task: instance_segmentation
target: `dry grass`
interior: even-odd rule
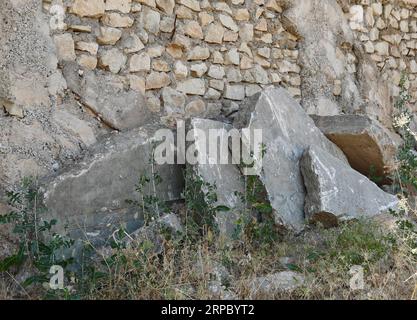
[[[202,240],[198,243],[187,243],[179,246],[170,241],[166,242],[163,255],[151,255],[132,249],[119,252],[119,267],[112,270],[112,275],[101,282],[97,283],[97,287],[88,294],[88,299],[210,299],[235,297],[240,299],[255,298],[278,299],[416,299],[417,278],[412,276],[417,272],[416,261],[395,234],[386,232],[374,223],[359,221],[343,225],[338,228],[326,230],[315,227],[298,236],[288,236],[281,241],[266,245],[256,246],[238,244],[231,249],[218,248],[212,241]],[[278,293],[267,296],[250,296],[246,279],[285,270],[288,268],[297,271],[305,275],[306,279],[304,286],[292,292]],[[349,286],[351,275],[349,271],[352,265],[362,265],[365,271],[365,289],[353,291]],[[230,274],[223,282],[223,294],[213,293],[209,286],[216,277],[216,267],[222,264]],[[284,266],[280,261],[284,257],[291,257],[292,263]]]

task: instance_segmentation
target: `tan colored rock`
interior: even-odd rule
[[[134,22],[132,18],[128,16],[124,16],[120,14],[115,12],[110,12],[112,13],[107,13],[103,16],[102,20],[103,24],[110,27],[119,28],[127,28],[132,26]]]
[[[97,65],[98,62],[97,57],[88,55],[87,54],[83,54],[79,56],[77,60],[78,64],[83,68],[88,70],[92,70],[96,69]]]
[[[74,41],[71,34],[67,33],[63,34],[57,35],[54,36],[54,41],[56,48],[57,52],[57,56],[60,61],[74,61],[76,58]]]
[[[203,27],[208,25],[214,21],[214,17],[212,15],[205,12],[200,12],[199,15],[200,20],[201,24]]]
[[[147,53],[144,52],[140,54],[136,54],[131,57],[129,67],[129,72],[133,72],[148,71],[150,70],[151,63],[151,59]]]
[[[198,63],[200,64],[195,64],[191,66],[190,71],[191,69],[191,75],[194,77],[200,78],[201,77],[206,73],[208,69],[206,64],[204,63]]]
[[[105,10],[108,11],[118,11],[124,13],[129,13],[131,10],[131,4],[132,0],[106,0],[106,5]]]
[[[188,75],[188,71],[187,66],[182,63],[184,62],[178,61],[175,63],[174,70],[174,74],[176,78],[176,79],[180,80],[185,79]]]
[[[115,74],[119,73],[126,63],[127,59],[125,55],[120,50],[116,48],[112,48],[112,49],[105,51],[101,54],[99,62],[101,67],[107,68],[111,72]]]
[[[90,17],[97,18],[102,16],[105,12],[105,4],[104,0],[98,0],[94,1],[88,0],[75,0],[71,7],[70,12],[81,17]]]
[[[173,14],[174,9],[175,5],[175,1],[173,0],[156,0],[156,6],[160,9],[164,11],[167,15],[169,15]]]
[[[201,10],[200,4],[199,1],[195,0],[180,0],[179,3],[189,8],[194,11],[200,12]]]
[[[278,4],[276,0],[269,0],[266,5],[265,7],[270,10],[274,11],[278,13],[282,13],[283,11],[282,7],[279,5]]]
[[[223,26],[235,32],[238,32],[239,30],[239,28],[235,22],[230,16],[222,14],[219,14],[219,19]]]
[[[214,23],[216,24],[212,24],[207,28],[207,32],[204,40],[209,43],[222,44],[223,40],[224,33],[224,29],[220,24]]]
[[[268,31],[268,25],[266,19],[262,18],[262,20],[261,18],[255,27],[255,30],[267,32],[265,31]]]
[[[75,48],[76,50],[83,51],[90,53],[92,55],[97,55],[98,49],[98,44],[94,42],[88,42],[80,41],[76,43]]]
[[[229,64],[239,65],[240,63],[240,56],[236,48],[232,48],[226,53],[225,58],[225,63],[226,65]]]
[[[214,2],[213,5],[212,4],[214,10],[216,11],[228,13],[230,15],[234,14],[233,13],[231,9],[227,3],[223,2]]]
[[[210,52],[208,48],[206,47],[196,46],[195,48],[190,51],[187,55],[187,60],[205,60],[209,58],[210,56]]]
[[[98,37],[97,38],[97,42],[102,45],[115,45],[120,39],[122,35],[122,31],[119,29],[114,28],[110,27],[100,27],[100,33]]]
[[[241,25],[239,29],[239,36],[243,42],[250,42],[253,40],[254,32],[253,25],[251,24],[243,24],[245,25]]]
[[[184,30],[185,30],[185,34],[195,39],[203,39],[203,32],[201,26],[195,21],[191,21],[187,23]]]
[[[248,10],[246,9],[238,9],[235,13],[235,15],[234,16],[237,21],[248,21],[250,19],[250,15]]]
[[[226,30],[224,34],[224,39],[223,37],[224,42],[234,42],[238,40],[238,36],[239,36],[237,32],[229,31],[231,30]]]
[[[145,8],[142,13],[141,16],[141,22],[145,30],[155,35],[159,34],[160,26],[160,16],[159,12],[156,12],[156,11],[149,8]]]
[[[136,1],[147,6],[154,8],[156,8],[156,4],[155,0],[134,0]]]
[[[186,94],[197,95],[204,95],[206,90],[205,88],[205,84],[204,80],[195,78],[193,79],[189,79],[182,82],[178,83],[177,88],[177,90]]]
[[[161,59],[157,59],[152,61],[152,69],[156,71],[163,72],[167,72],[171,71],[169,64],[165,61]]]
[[[151,73],[146,79],[146,90],[151,89],[159,89],[168,86],[171,82],[170,78],[169,78],[168,74],[167,74],[163,72],[151,72]]]
[[[219,51],[215,51],[212,53],[213,63],[218,64],[223,64],[224,62],[223,55]]]
[[[91,33],[92,32],[92,28],[91,26],[81,25],[70,25],[68,28],[68,29],[73,31],[76,32]]]
[[[200,115],[204,113],[206,108],[205,103],[203,100],[199,99],[192,101],[186,105],[185,110],[186,117],[194,117]]]
[[[176,10],[175,14],[177,19],[185,19],[189,20],[193,19],[193,11],[190,9],[184,6],[180,6],[176,8]]]
[[[130,88],[131,89],[138,92],[142,93],[144,95],[146,91],[146,88],[145,79],[136,75],[131,75],[133,74],[129,75],[128,76],[128,77]]]
[[[176,59],[180,59],[182,57],[183,53],[182,47],[176,44],[172,43],[166,47],[166,49],[167,53],[171,55],[172,57]]]
[[[240,69],[244,70],[251,69],[253,67],[253,63],[252,59],[248,58],[246,55],[242,55],[242,57],[240,63]]]

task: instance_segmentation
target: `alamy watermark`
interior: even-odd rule
[[[196,128],[186,131],[185,121],[179,120],[177,124],[176,136],[171,129],[161,129],[156,132],[154,138],[156,145],[154,149],[153,156],[155,163],[159,165],[168,164],[189,164],[216,165],[233,164],[242,166],[244,175],[258,175],[262,168],[262,160],[264,151],[264,147],[262,139],[262,129],[250,129],[246,128],[241,130],[233,129],[226,130],[226,128],[204,130]]]

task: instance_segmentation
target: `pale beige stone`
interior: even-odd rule
[[[240,26],[239,31],[239,36],[243,42],[250,42],[253,40],[254,32],[253,25],[251,24],[244,24]]]
[[[96,69],[98,61],[97,62],[97,57],[86,54],[81,54],[77,59],[78,64],[83,68],[88,70],[92,70]]]
[[[75,0],[72,5],[70,9],[70,12],[81,17],[92,17],[96,18],[102,16],[105,12],[105,4],[104,0],[97,0],[93,1],[89,0]]]
[[[200,115],[204,113],[206,108],[205,103],[202,99],[199,99],[189,102],[185,108],[185,111],[186,117],[192,117]]]
[[[195,78],[191,79],[189,79],[184,81],[177,84],[177,90],[186,94],[197,95],[201,95],[202,97],[205,93],[205,84],[204,80]]]
[[[187,78],[188,74],[188,69],[186,65],[184,65],[184,63],[180,61],[178,61],[175,63],[174,70],[174,74],[176,79],[181,80]]]
[[[221,52],[217,51],[215,51],[212,53],[213,63],[218,64],[223,64],[224,62],[223,56]]]
[[[123,13],[129,13],[131,10],[131,4],[132,0],[106,0],[106,8],[104,8],[108,11],[119,11]]]
[[[200,22],[203,27],[208,25],[214,21],[214,17],[206,12],[200,12],[199,15]]]
[[[235,32],[229,30],[226,30],[224,34],[224,39],[223,37],[224,42],[234,42],[238,40],[238,34],[239,33]]]
[[[89,53],[92,55],[97,55],[98,49],[98,44],[94,42],[90,42],[78,41],[75,46],[75,49],[80,51],[84,51]]]
[[[171,71],[169,64],[165,61],[161,59],[157,59],[152,61],[152,69],[156,71],[163,72],[167,72]]]
[[[255,27],[255,30],[262,31],[266,31],[264,32],[268,31],[268,25],[266,19],[262,18],[263,19],[260,19],[258,23]]]
[[[148,55],[152,58],[161,57],[165,50],[166,49],[162,46],[158,45],[158,46],[149,47],[147,50]]]
[[[230,64],[239,65],[240,63],[240,57],[238,52],[236,48],[232,48],[226,53],[225,58],[225,64]]]
[[[215,11],[224,12],[229,14],[232,15],[233,13],[231,9],[227,3],[223,2],[214,2],[212,5],[212,6]]]
[[[223,26],[235,32],[238,32],[239,30],[239,28],[235,22],[230,16],[222,14],[219,14],[219,19]]]
[[[156,11],[149,8],[146,8],[142,11],[141,16],[141,21],[145,30],[155,35],[159,34],[160,26],[160,16],[159,12],[156,12]]]
[[[101,54],[99,64],[100,62],[100,66],[110,70],[110,72],[111,72],[115,74],[119,73],[126,63],[127,58],[126,57],[120,50],[116,48],[112,48],[112,49],[105,51]]]
[[[235,13],[235,15],[234,16],[237,21],[248,21],[250,19],[250,15],[248,10],[246,9],[238,9]]]
[[[215,79],[223,79],[223,78],[225,75],[225,71],[223,66],[212,64],[209,69],[208,76]]]
[[[129,71],[132,72],[148,71],[150,70],[151,60],[148,54],[144,52],[140,54],[136,54],[131,57],[129,67]]]
[[[211,43],[222,44],[223,40],[224,33],[224,29],[220,24],[214,23],[216,24],[212,24],[208,27],[206,35],[204,40],[209,43]]]
[[[166,49],[167,53],[171,55],[172,57],[176,59],[180,59],[182,57],[183,53],[182,47],[176,44],[172,43],[166,47]]]
[[[179,0],[179,3],[185,6],[194,11],[200,12],[201,10],[200,4],[199,1],[195,0]]]
[[[242,57],[240,63],[240,69],[244,70],[251,69],[253,67],[253,63],[252,59],[248,58],[246,55],[242,55]]]
[[[136,75],[129,74],[128,77],[130,89],[139,92],[145,95],[146,89],[145,79]]]
[[[68,29],[73,31],[76,32],[91,33],[92,31],[92,27],[87,25],[70,25],[68,28]]]
[[[115,45],[120,39],[122,35],[122,31],[119,29],[114,28],[110,27],[100,27],[100,33],[98,37],[97,38],[97,42],[102,45]]]
[[[132,26],[134,22],[134,20],[129,16],[125,16],[115,12],[110,12],[112,13],[107,13],[103,16],[102,20],[103,24],[110,27],[119,28],[127,28]]]
[[[151,89],[159,89],[168,86],[171,82],[170,78],[169,78],[168,74],[167,74],[163,72],[151,72],[151,74],[150,75],[146,77],[146,90]]]
[[[156,0],[156,6],[162,10],[167,14],[169,15],[173,14],[174,9],[175,5],[175,0]]]
[[[54,41],[57,52],[57,56],[60,61],[74,61],[76,58],[74,41],[71,34],[67,33],[63,34],[57,35],[54,36]]]
[[[210,52],[208,48],[206,47],[197,46],[189,52],[187,56],[187,60],[205,60],[209,58],[210,56]]]
[[[208,69],[206,64],[204,63],[198,63],[200,64],[195,64],[191,66],[190,70],[193,77],[201,77],[206,73]]]
[[[147,6],[154,8],[156,8],[156,4],[155,0],[134,0],[136,1]]]
[[[274,11],[278,13],[282,13],[283,11],[282,7],[279,5],[278,4],[276,0],[269,0],[266,5],[265,7],[270,10]]]
[[[175,12],[176,14],[176,18],[179,19],[185,19],[189,20],[193,19],[193,11],[190,9],[184,6],[181,6],[177,7]]]
[[[198,22],[194,21],[191,21],[187,23],[185,27],[185,34],[195,39],[203,39],[203,32],[201,27]]]

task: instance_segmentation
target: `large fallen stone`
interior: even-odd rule
[[[401,144],[401,138],[397,135],[384,128],[378,121],[363,115],[339,115],[337,116],[328,116],[324,117],[316,116],[312,116],[316,125],[326,136],[330,140],[338,146],[345,154],[352,168],[369,177],[381,178],[381,183],[385,180],[393,167],[400,142]]]
[[[398,202],[396,197],[383,191],[374,183],[367,178],[327,152],[319,148],[312,146],[305,151],[301,160],[300,165],[307,193],[305,204],[306,217],[312,221],[318,221],[327,226],[332,226],[337,225],[338,220],[346,220],[364,217],[371,217],[386,212],[390,209],[394,209]]]
[[[83,227],[91,233],[97,232],[111,225],[116,226],[128,219],[138,218],[138,208],[132,208],[125,200],[139,200],[140,196],[136,191],[136,186],[142,174],[151,179],[152,175],[151,155],[154,145],[153,138],[158,126],[148,125],[148,126],[131,130],[121,134],[113,134],[93,147],[80,163],[60,174],[45,181],[43,190],[44,196],[44,202],[48,210],[48,216],[57,219],[61,225],[68,224],[70,230],[76,230]],[[162,200],[171,201],[181,199],[181,193],[183,189],[183,182],[182,167],[175,165],[155,165],[155,171],[162,178],[162,183],[156,186],[156,196],[153,190],[152,183],[146,184],[143,194],[152,194]]]
[[[77,73],[78,67],[73,63],[67,63],[64,68],[64,75],[67,80],[68,87],[79,96],[85,105],[99,115],[104,122],[111,127],[118,130],[126,130],[141,126],[149,123],[151,116],[150,110],[148,110],[145,97],[139,92],[132,90],[125,90],[123,82],[116,76],[99,71],[86,71],[81,78]]]
[[[235,125],[239,128],[249,128],[251,132],[256,129],[261,129],[266,153],[264,155],[262,162],[262,170],[259,175],[268,193],[269,199],[274,211],[276,222],[298,231],[304,227],[304,208],[305,190],[299,166],[299,161],[305,149],[312,144],[320,147],[347,163],[346,159],[342,152],[331,142],[326,137],[314,124],[313,120],[306,114],[302,108],[290,95],[287,91],[281,88],[269,87],[262,92],[257,94],[249,99],[236,118]]]
[[[232,157],[228,148],[228,138],[229,130],[233,129],[231,125],[212,120],[193,118],[190,122],[189,129],[192,129],[193,143],[198,154],[202,155],[193,167],[193,172],[206,183],[212,186],[216,186],[214,192],[217,198],[216,202],[212,204],[215,207],[227,207],[229,211],[218,211],[215,218],[221,236],[228,240],[232,237],[236,227],[236,222],[243,210],[243,204],[240,196],[244,194],[244,183],[243,178],[237,166],[232,163]],[[217,149],[217,158],[210,157],[211,155],[210,142],[212,142]],[[228,162],[224,163],[219,161],[221,152],[225,152],[228,158]],[[210,130],[218,130],[219,135],[218,138],[209,135]],[[203,190],[207,196],[208,190]]]

